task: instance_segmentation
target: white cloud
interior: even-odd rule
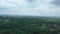
[[[1,15],[1,13],[5,14],[3,13],[10,14],[18,14],[22,15],[20,14],[25,15],[37,15],[41,16],[39,15],[44,16],[56,16],[54,15],[58,16],[57,15],[60,16],[60,15],[58,15],[60,10],[59,11],[60,8],[55,6],[49,3],[54,0],[36,0],[28,2],[27,0],[0,0],[0,6],[5,6],[11,9],[7,12],[0,12]]]

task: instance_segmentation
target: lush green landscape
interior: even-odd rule
[[[0,16],[0,34],[60,34],[60,18],[56,18],[44,17],[14,17],[10,16],[12,17],[4,16]]]

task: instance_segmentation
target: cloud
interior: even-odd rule
[[[36,15],[35,16],[60,16],[59,13],[60,10],[59,10],[60,8],[59,7],[55,6],[57,4],[59,5],[57,2],[57,1],[54,1],[56,3],[55,5],[52,3],[53,1],[52,0],[0,0],[0,14]],[[4,9],[4,12],[3,12]],[[51,4],[52,3],[52,4]]]
[[[60,0],[53,0],[52,3],[53,4],[57,6],[60,6]]]

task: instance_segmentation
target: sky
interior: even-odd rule
[[[37,16],[56,16],[60,17],[60,0],[0,0],[0,14],[4,14],[17,15],[24,15]]]

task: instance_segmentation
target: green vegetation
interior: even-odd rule
[[[0,16],[0,34],[60,34],[60,19],[55,18],[51,18],[45,17],[47,18],[41,17],[20,17],[22,18],[16,17],[6,17]]]

